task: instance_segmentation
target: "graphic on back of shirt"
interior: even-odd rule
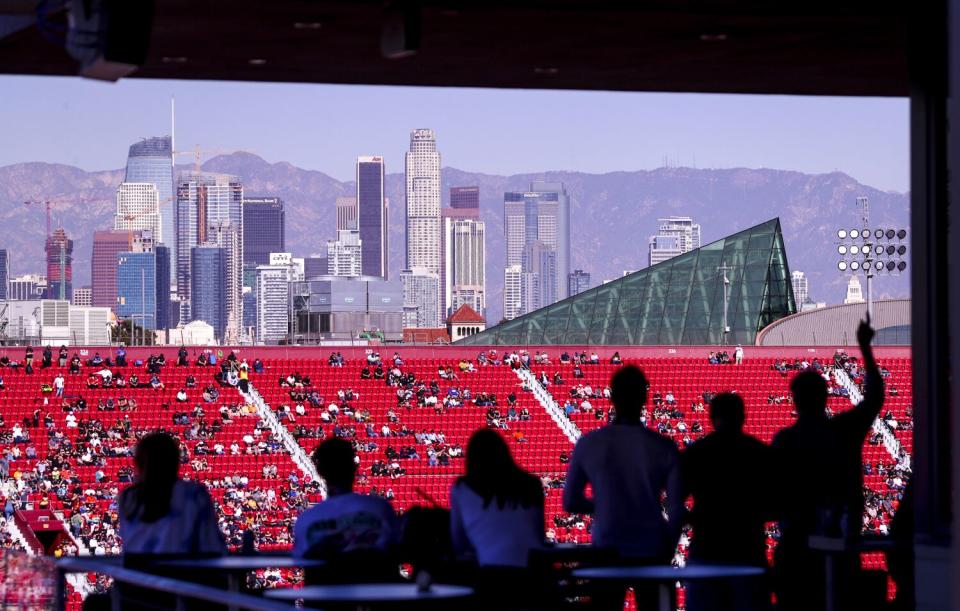
[[[306,533],[307,549],[311,555],[321,555],[379,549],[379,544],[386,536],[387,526],[381,518],[375,514],[363,511],[339,515],[335,518],[318,520],[308,526]]]

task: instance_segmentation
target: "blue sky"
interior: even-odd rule
[[[91,170],[122,168],[128,145],[141,137],[169,133],[169,98],[177,97],[177,149],[248,150],[272,162],[287,161],[304,168],[323,171],[339,179],[351,179],[356,155],[381,154],[386,158],[388,172],[400,172],[410,129],[428,126],[436,131],[444,165],[471,171],[506,174],[553,170],[601,172],[658,168],[665,163],[706,168],[763,167],[818,173],[840,170],[879,190],[909,191],[908,99],[852,98],[464,89],[136,80],[110,84],[60,77],[0,77],[0,166],[25,161],[60,162]]]

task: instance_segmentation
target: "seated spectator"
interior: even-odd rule
[[[467,447],[466,474],[453,486],[450,496],[451,512],[450,516],[451,534],[455,551],[460,555],[473,554],[481,567],[527,567],[529,551],[543,547],[544,509],[544,493],[538,479],[518,466],[512,457],[506,443],[498,433],[490,430],[479,430],[473,434]]]
[[[189,398],[185,389],[180,389],[176,395],[176,401],[182,403],[186,402]]]
[[[165,386],[158,376],[155,373],[151,378],[150,383],[151,387],[156,391],[164,390]]]
[[[312,459],[327,488],[327,498],[301,514],[295,523],[293,557],[329,558],[359,552],[387,552],[397,540],[399,532],[397,516],[390,504],[381,498],[354,493],[353,489],[356,473],[355,452],[350,442],[342,439],[332,438],[321,443],[313,452]]]
[[[188,375],[186,378],[185,383],[185,387],[188,388],[194,388],[198,385],[197,384],[196,378],[192,375]]]
[[[261,359],[258,358],[254,360],[253,369],[256,374],[262,374],[264,371],[264,365]]]
[[[137,483],[124,490],[119,499],[120,529],[126,554],[223,554],[226,548],[218,526],[217,517],[211,497],[203,485],[179,479],[180,449],[176,439],[165,433],[152,433],[140,440],[133,455]]]
[[[583,378],[584,376],[583,372],[579,364],[576,364],[573,370],[573,377],[579,379],[579,378]]]

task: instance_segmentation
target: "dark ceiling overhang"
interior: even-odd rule
[[[906,3],[795,1],[736,2],[732,0],[659,2],[613,2],[457,1],[420,3],[422,39],[418,53],[402,59],[384,59],[380,48],[384,3],[285,0],[158,0],[148,60],[132,77],[319,83],[737,93],[898,96],[908,95]],[[65,51],[32,25],[0,39],[0,73],[73,76],[78,68]],[[28,0],[16,0],[20,10]]]

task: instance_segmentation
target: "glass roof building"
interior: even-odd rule
[[[456,343],[468,345],[698,345],[726,344],[753,344],[759,331],[774,321],[797,312],[779,219],[775,218],[758,225],[496,326]],[[728,279],[727,324],[729,331],[724,339],[724,273]]]

